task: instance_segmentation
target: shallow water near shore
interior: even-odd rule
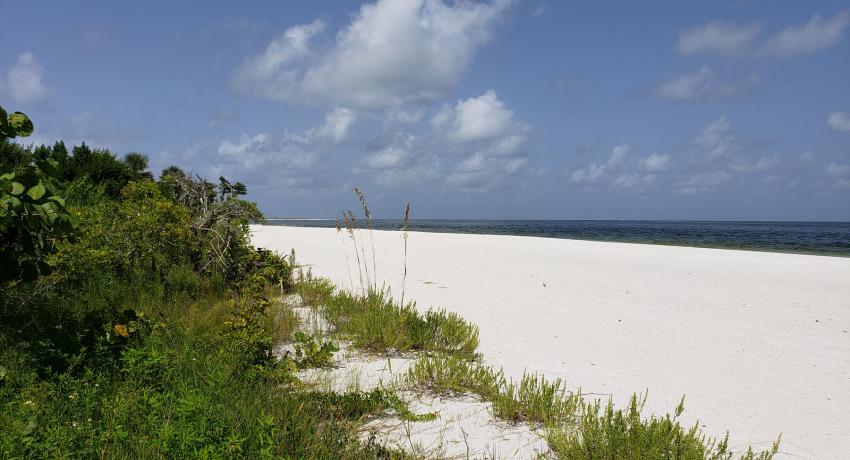
[[[408,223],[408,230],[415,231],[530,236],[586,240],[751,250],[850,257],[850,222],[765,222],[697,221],[629,221],[595,220],[437,220],[414,219]],[[269,218],[268,225],[276,225],[333,228],[336,222],[331,219],[301,219]],[[380,219],[372,221],[374,228],[380,230],[399,230],[403,224],[400,219]]]

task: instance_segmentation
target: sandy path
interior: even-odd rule
[[[521,237],[425,233],[409,233],[407,296],[423,307],[443,307],[457,312],[481,327],[481,350],[489,363],[503,367],[507,375],[517,377],[527,370],[565,379],[569,385],[594,394],[611,395],[622,405],[633,392],[649,388],[648,410],[658,413],[670,412],[685,393],[687,421],[698,417],[708,433],[717,436],[730,429],[732,445],[748,443],[766,447],[783,432],[782,452],[802,458],[847,458],[850,444],[850,259],[844,258]],[[341,237],[333,229],[253,226],[253,243],[285,253],[295,246],[299,260],[312,265],[312,271],[347,286],[349,282]],[[399,291],[402,269],[402,240],[399,232],[374,232],[378,279]],[[355,283],[359,274],[352,264]]]

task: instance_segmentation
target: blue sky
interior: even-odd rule
[[[334,217],[341,208],[355,207],[354,185],[364,189],[376,217],[398,217],[408,200],[419,218],[682,219],[729,220],[850,220],[850,8],[843,2],[706,1],[702,2],[630,2],[380,0],[373,2],[199,2],[0,2],[0,106],[29,113],[37,125],[33,142],[85,142],[123,154],[132,150],[148,154],[155,173],[172,164],[212,178],[222,175],[248,184],[249,195],[270,216]]]

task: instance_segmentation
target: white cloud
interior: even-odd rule
[[[720,157],[728,154],[737,149],[730,125],[725,116],[721,115],[720,117],[705,128],[692,140],[693,144],[699,148],[702,153],[711,159]]]
[[[688,175],[682,178],[678,182],[678,186],[677,193],[686,194],[704,193],[717,191],[721,187],[729,183],[733,176],[729,173],[725,171],[712,171],[710,172],[700,172]]]
[[[614,179],[613,184],[615,187],[623,189],[633,189],[642,190],[652,185],[655,181],[655,176],[652,174],[624,173],[625,174],[620,174]]]
[[[850,132],[850,113],[844,112],[833,112],[828,115],[827,119],[827,123],[829,127],[837,131],[844,132]]]
[[[526,142],[526,137],[522,135],[509,135],[494,142],[491,146],[486,149],[486,153],[490,155],[503,157],[512,155],[518,152]]]
[[[709,97],[730,97],[751,90],[760,84],[761,80],[756,73],[738,81],[719,83],[716,79],[712,69],[708,66],[702,66],[698,71],[679,75],[666,81],[659,86],[656,93],[659,97],[674,100],[690,100]]]
[[[825,172],[828,177],[835,178],[840,178],[850,176],[850,164],[839,164],[834,162],[830,162],[825,168]]]
[[[540,2],[532,11],[532,16],[537,17],[541,16],[545,14],[548,8],[546,3],[544,2]]]
[[[412,158],[412,151],[416,138],[411,135],[405,137],[402,133],[398,133],[391,144],[375,152],[368,154],[365,158],[365,162],[368,167],[374,169],[396,169],[407,165]]]
[[[814,153],[809,152],[805,152],[800,155],[799,154],[798,161],[808,163],[814,161],[815,157]]]
[[[404,165],[406,163],[409,152],[396,146],[391,146],[368,155],[365,158],[367,164],[370,168],[377,169],[388,169],[397,168]]]
[[[489,90],[481,96],[459,101],[455,107],[454,123],[449,136],[452,140],[459,142],[477,141],[491,139],[501,136],[511,127],[513,112],[505,107],[503,102],[499,100],[494,90]]]
[[[645,170],[652,173],[665,171],[668,168],[672,161],[672,156],[669,154],[665,154],[653,153],[642,160],[642,165]]]
[[[780,160],[777,154],[772,155],[764,156],[758,159],[754,164],[752,170],[755,171],[766,171],[773,168],[779,164]]]
[[[681,33],[677,41],[676,50],[683,55],[692,55],[700,53],[715,53],[727,56],[740,56],[749,53],[762,28],[756,24],[749,24],[741,25],[719,21],[714,21],[702,26],[691,29]]]
[[[316,134],[321,138],[330,140],[334,142],[340,142],[346,138],[351,124],[355,121],[355,116],[354,112],[346,108],[338,107],[326,115],[324,124],[316,129]]]
[[[607,167],[616,167],[623,163],[631,149],[630,145],[625,144],[621,145],[618,145],[613,148],[610,156],[607,162]]]
[[[512,2],[508,0],[495,0],[484,3],[466,1],[446,4],[441,0],[380,0],[362,6],[351,22],[339,32],[329,46],[317,51],[312,44],[325,27],[320,21],[291,28],[270,44],[262,54],[250,58],[237,70],[234,80],[238,88],[258,96],[281,101],[314,104],[328,104],[367,109],[394,107],[437,100],[453,88],[479,48],[489,41],[494,28]]]
[[[568,182],[576,184],[583,184],[587,185],[599,183],[613,170],[619,167],[625,161],[626,157],[630,150],[630,145],[623,145],[615,146],[606,162],[600,164],[595,162],[583,168],[572,170],[568,172]]]
[[[486,157],[482,153],[478,152],[469,157],[465,159],[458,165],[457,169],[461,171],[471,172],[472,171],[479,171],[485,168]]]
[[[679,36],[676,46],[677,51],[684,56],[702,53],[712,53],[728,57],[740,57],[746,55],[774,56],[783,58],[813,53],[833,46],[841,40],[845,30],[850,24],[850,10],[842,10],[830,19],[825,20],[816,14],[805,25],[791,26],[762,39],[762,28],[758,23],[738,24],[720,21],[716,21],[682,32]]]
[[[819,15],[814,15],[809,22],[801,26],[789,27],[768,38],[760,51],[764,54],[785,57],[812,53],[835,45],[841,40],[844,30],[850,23],[850,11],[845,10],[840,12],[828,20],[822,20]]]
[[[657,95],[663,98],[681,100],[698,98],[706,94],[712,87],[712,71],[708,66],[704,66],[696,72],[683,74],[673,78],[663,83],[657,90]]]
[[[244,134],[236,141],[225,140],[220,143],[218,149],[218,158],[222,163],[239,168],[241,172],[246,173],[254,172],[266,174],[290,174],[296,171],[310,171],[318,162],[318,153],[307,150],[304,146],[285,140],[276,140],[264,133],[260,133],[253,136]]]
[[[515,174],[521,171],[528,163],[528,159],[524,157],[514,158],[507,160],[502,163],[502,169],[505,173],[510,174]]]
[[[45,101],[53,92],[45,87],[43,80],[43,69],[33,53],[25,52],[19,56],[16,64],[10,68],[5,79],[2,86],[4,90],[13,101],[19,104],[32,105],[37,105]]]

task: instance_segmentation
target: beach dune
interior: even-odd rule
[[[731,445],[767,448],[782,432],[782,452],[800,458],[848,458],[850,441],[850,258],[508,236],[409,232],[405,299],[415,300],[419,308],[447,308],[481,327],[481,347],[485,362],[503,368],[508,377],[519,378],[525,371],[565,380],[568,386],[625,405],[632,393],[648,390],[647,413],[672,413],[682,396],[686,395],[684,419],[688,424],[698,420],[707,434],[720,437],[729,429]],[[286,253],[295,248],[300,263],[309,264],[313,274],[327,277],[343,287],[357,286],[359,277],[349,241],[350,271],[343,250],[344,234],[332,229],[252,225],[254,245]],[[403,268],[403,241],[400,232],[377,231],[373,233],[378,280],[400,296]],[[371,270],[371,235],[364,230],[367,256]]]

